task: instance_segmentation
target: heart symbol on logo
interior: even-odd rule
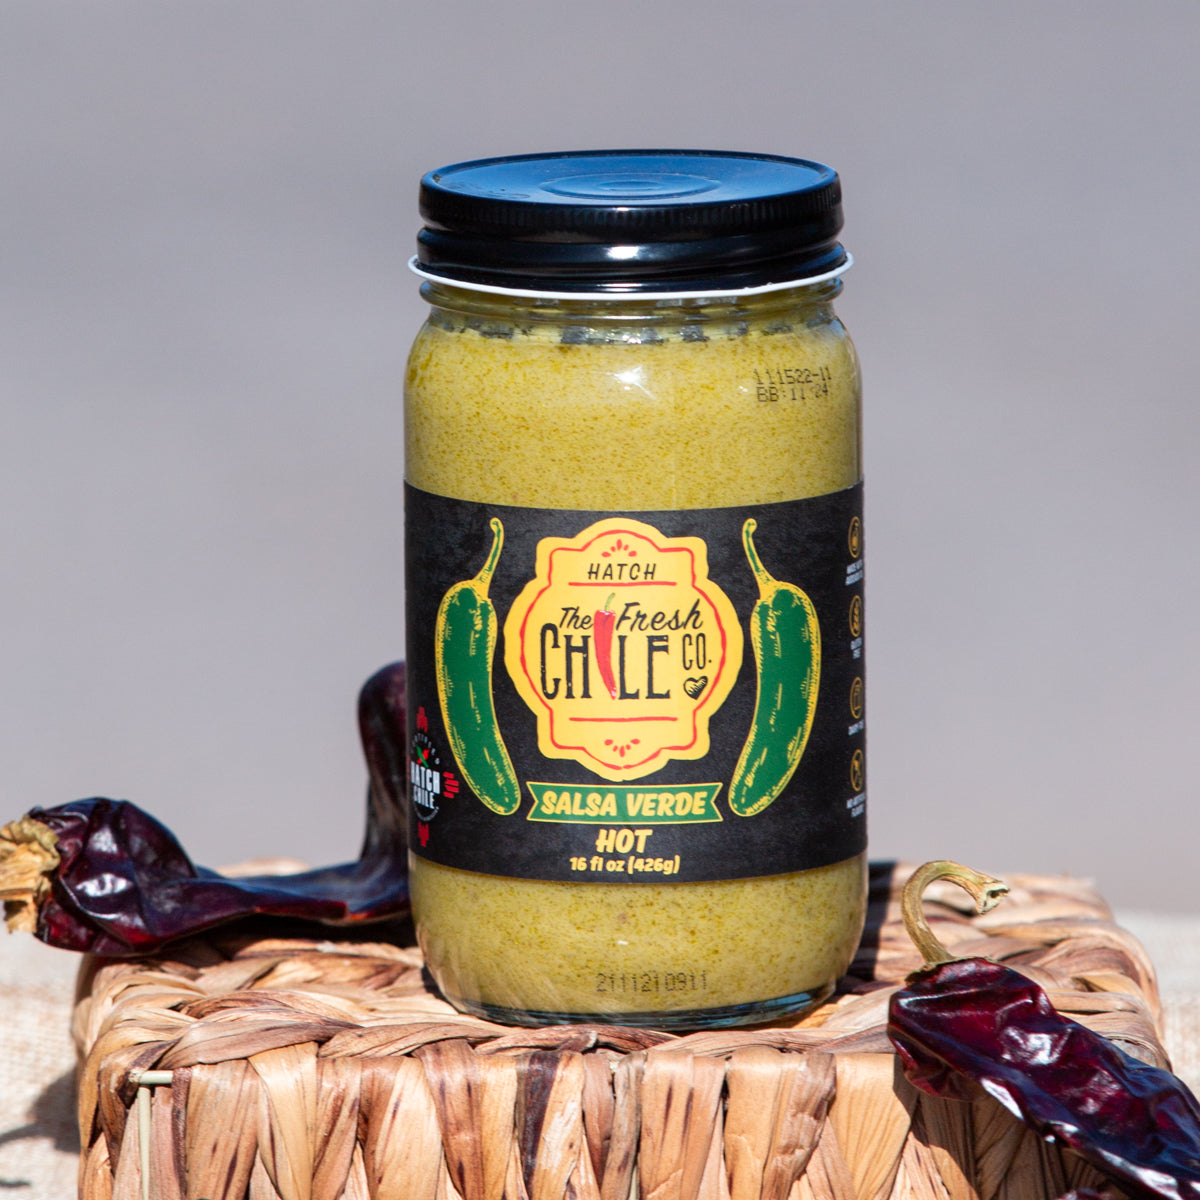
[[[684,680],[683,686],[686,694],[693,700],[698,698],[708,683],[708,676],[701,676],[699,677],[690,677]]]

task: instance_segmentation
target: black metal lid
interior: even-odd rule
[[[417,270],[453,282],[536,292],[625,294],[749,289],[804,280],[838,271],[849,259],[836,237],[842,226],[840,179],[834,170],[818,163],[780,156],[711,151],[625,150],[509,156],[454,164],[428,173],[421,181],[420,211],[426,223],[418,237]]]

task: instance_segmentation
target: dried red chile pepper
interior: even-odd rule
[[[985,912],[1008,888],[952,863],[932,863],[921,869],[905,887],[904,921],[927,962],[890,1001],[888,1032],[910,1082],[930,1095],[969,1100],[984,1089],[1041,1136],[1061,1142],[1133,1195],[1200,1200],[1200,1105],[1185,1085],[1169,1072],[1138,1061],[1101,1036],[1056,1012],[1041,987],[1016,971],[983,958],[954,959],[937,943],[921,915],[920,894],[932,879],[948,877],[968,889]]]
[[[347,924],[403,915],[408,909],[403,798],[406,778],[404,663],[385,667],[365,683],[359,698],[359,725],[370,778],[366,838],[358,861],[289,875],[228,878],[193,863],[169,829],[132,803],[98,798],[73,802],[48,809],[37,808],[4,831],[8,844],[33,848],[41,860],[41,875],[30,881],[28,902],[12,899],[20,889],[5,888],[6,906],[36,905],[36,935],[49,945],[110,956],[149,954],[174,940],[239,917],[262,915]]]

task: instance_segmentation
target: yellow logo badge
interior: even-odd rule
[[[504,623],[505,665],[520,695],[537,717],[540,754],[548,758],[572,759],[610,781],[637,779],[660,768],[671,759],[701,759],[709,750],[708,722],[728,696],[743,660],[743,634],[731,602],[708,576],[707,548],[702,538],[668,538],[647,523],[608,517],[569,539],[544,537],[538,544],[535,574],[514,603]]]

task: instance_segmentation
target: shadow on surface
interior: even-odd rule
[[[79,1153],[79,1142],[75,1116],[75,1073],[68,1071],[46,1087],[37,1099],[33,1107],[32,1119],[25,1125],[0,1133],[0,1146],[29,1139],[48,1139],[58,1151],[75,1154]],[[0,1178],[0,1189],[31,1187],[30,1181]]]
[[[873,861],[869,864],[868,883],[868,899],[864,928],[850,973],[859,978],[875,979],[882,931],[898,865],[891,861]]]

